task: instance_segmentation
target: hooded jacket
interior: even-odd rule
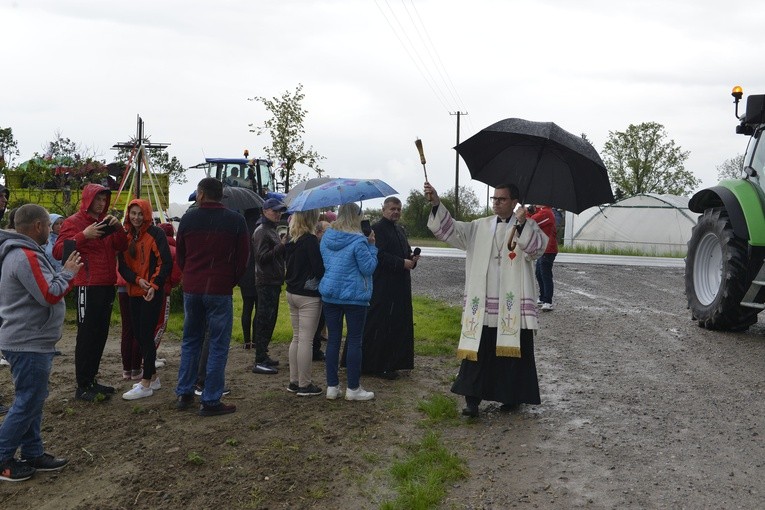
[[[0,316],[4,318],[0,331],[0,350],[49,353],[55,351],[55,345],[61,336],[61,330],[65,315],[65,303],[63,298],[72,287],[73,274],[66,270],[56,273],[48,261],[40,245],[27,236],[14,232],[0,230]]]
[[[167,280],[172,272],[173,261],[166,235],[163,230],[153,224],[151,204],[147,200],[135,199],[129,203],[124,224],[129,236],[128,248],[118,254],[118,261],[119,273],[124,279],[127,284],[128,295],[132,297],[143,297],[146,293],[138,284],[139,279],[145,279],[157,291],[163,291]],[[129,214],[130,209],[136,205],[140,206],[144,220],[138,231],[134,233]]]
[[[257,286],[268,285],[274,285],[281,286],[285,280],[285,246],[281,241],[276,230],[277,224],[263,216],[258,220],[259,225],[255,230],[252,237],[253,254],[255,267],[255,282]]]
[[[360,233],[350,233],[340,231],[330,228],[323,234],[320,245],[321,255],[326,269],[319,285],[319,291],[323,300],[329,303],[338,304],[368,306],[372,293],[372,276],[376,268],[378,250],[376,246],[369,244],[368,240]]]
[[[80,253],[84,265],[75,278],[75,286],[103,286],[116,285],[116,253],[126,250],[128,244],[128,239],[123,229],[119,228],[109,235],[94,239],[86,239],[83,233],[84,229],[95,222],[100,222],[107,214],[112,194],[109,192],[107,203],[103,213],[96,219],[89,215],[88,211],[96,195],[109,189],[97,184],[87,184],[83,190],[81,203],[79,212],[65,219],[58,238],[53,248],[53,257],[61,261],[63,254],[63,241],[71,239],[76,240],[76,249]]]
[[[60,271],[62,267],[62,262],[54,258],[52,251],[59,234],[53,233],[52,227],[58,219],[63,218],[63,216],[58,214],[53,213],[49,215],[50,219],[51,228],[48,241],[43,247],[46,256],[48,260],[56,271]]]

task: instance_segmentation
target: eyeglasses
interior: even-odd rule
[[[490,197],[491,201],[494,202],[499,202],[501,203],[511,199],[508,197]]]

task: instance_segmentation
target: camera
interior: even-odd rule
[[[369,236],[372,232],[372,231],[369,219],[363,219],[361,222],[361,228],[363,233],[365,237],[369,237]]]

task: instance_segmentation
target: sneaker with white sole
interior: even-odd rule
[[[542,300],[540,299],[538,299],[536,303],[538,307],[540,307],[544,304]]]
[[[152,381],[151,382],[149,388],[154,391],[161,389],[161,383],[159,377],[158,376],[157,378]]]
[[[374,392],[366,391],[360,386],[354,390],[350,389],[350,388],[346,390],[345,397],[346,400],[365,401],[374,399]]]
[[[157,359],[159,360],[155,360],[155,369],[157,368],[161,368],[165,366],[165,362],[161,360]]]
[[[330,400],[334,400],[338,398],[339,397],[341,392],[339,386],[327,386],[326,398]]]
[[[126,400],[134,400],[142,398],[149,397],[153,395],[153,390],[149,387],[144,387],[141,383],[137,383],[132,389],[127,392],[123,393],[122,398]]]
[[[554,308],[552,304],[550,303],[543,303],[541,307],[541,310],[544,311],[552,311]]]

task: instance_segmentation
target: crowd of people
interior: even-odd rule
[[[277,199],[267,199],[257,222],[222,206],[223,183],[208,177],[197,184],[196,203],[182,218],[175,237],[172,224],[155,225],[150,202],[138,199],[129,202],[123,222],[109,212],[111,190],[92,183],[84,188],[79,212],[67,218],[49,214],[40,206],[28,204],[16,209],[11,228],[0,232],[0,350],[11,365],[16,397],[0,427],[0,480],[24,480],[37,471],[61,469],[68,462],[44,451],[40,426],[50,370],[63,323],[64,297],[71,289],[76,296],[75,399],[93,402],[108,400],[116,390],[97,381],[115,297],[119,297],[122,320],[121,350],[124,380],[135,384],[121,396],[125,401],[149,397],[162,387],[156,368],[164,364],[156,354],[169,313],[169,295],[174,284],[183,283],[184,324],[175,394],[177,410],[191,409],[199,395],[198,415],[213,416],[235,413],[237,406],[221,401],[228,391],[224,381],[233,325],[233,287],[240,286],[244,304],[242,320],[244,347],[254,349],[253,374],[278,374],[280,362],[268,352],[279,311],[280,293],[285,285],[293,336],[288,351],[289,381],[286,390],[302,398],[324,394],[330,400],[367,401],[376,395],[361,386],[361,374],[396,380],[400,371],[414,369],[414,336],[410,273],[419,264],[419,250],[413,251],[400,224],[402,202],[394,196],[384,200],[381,219],[366,234],[362,230],[362,211],[356,203],[343,203],[331,217],[316,210],[293,212],[286,233],[280,227],[287,207]],[[533,346],[538,308],[552,310],[552,267],[555,256],[555,222],[549,209],[538,205],[533,214],[518,203],[518,189],[512,185],[497,186],[492,201],[495,215],[470,222],[456,221],[441,203],[436,190],[426,182],[424,192],[431,205],[428,226],[437,238],[466,251],[465,303],[457,355],[463,361],[451,391],[466,398],[465,416],[477,417],[481,400],[499,401],[503,410],[540,402]],[[313,360],[324,360],[326,391],[313,377]],[[0,187],[0,220],[11,193]],[[45,323],[38,328],[29,327],[30,316]],[[345,365],[345,381],[340,380],[340,366]],[[534,286],[534,259],[539,291]]]

